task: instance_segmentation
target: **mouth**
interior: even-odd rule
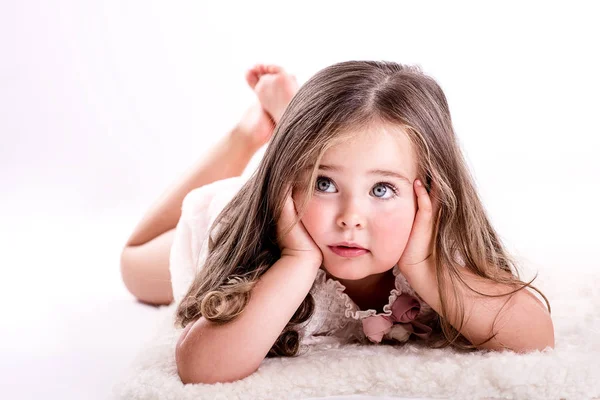
[[[335,245],[333,246],[327,246],[331,251],[338,256],[348,258],[361,256],[369,253],[369,250],[360,247],[356,247],[341,245]]]
[[[357,243],[349,241],[344,241],[342,242],[335,243],[329,247],[355,248],[362,249],[364,250],[368,250],[364,248]]]

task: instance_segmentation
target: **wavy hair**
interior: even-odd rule
[[[542,295],[551,312],[547,297],[531,284],[537,277],[526,283],[521,280],[517,263],[508,252],[489,221],[455,136],[446,97],[434,79],[423,73],[420,67],[382,61],[348,61],[335,64],[320,70],[303,85],[292,99],[275,129],[273,136],[257,169],[222,211],[210,228],[208,256],[177,309],[175,326],[183,327],[201,317],[216,323],[226,323],[233,320],[242,313],[249,301],[251,290],[259,279],[280,257],[276,228],[289,190],[314,187],[320,160],[328,149],[348,137],[348,133],[377,124],[384,124],[399,127],[407,134],[417,154],[418,176],[429,187],[432,180],[436,185],[435,195],[441,207],[435,219],[436,229],[433,257],[439,284],[438,291],[441,301],[441,312],[428,321],[434,332],[425,344],[433,348],[451,347],[462,350],[472,350],[494,338],[496,334],[479,344],[472,344],[460,332],[464,323],[464,306],[457,290],[459,284],[485,297],[502,297],[530,287]],[[296,328],[311,317],[315,304],[309,292],[266,356],[296,356],[299,349],[299,335]],[[465,268],[482,278],[516,288],[512,293],[494,295],[477,292],[466,284],[459,275],[459,268]],[[457,304],[462,325],[455,328],[448,322],[449,302]],[[313,191],[306,189],[306,195],[298,211],[300,219]]]

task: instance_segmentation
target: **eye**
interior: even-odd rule
[[[397,196],[398,192],[397,188],[392,184],[388,182],[379,182],[373,187],[373,192],[376,198],[383,200],[388,200],[393,198]],[[332,180],[325,176],[318,176],[315,183],[316,189],[317,191],[327,193],[335,193],[327,190],[333,185]],[[389,193],[388,197],[384,197],[384,196]]]
[[[378,199],[379,198],[386,200],[396,197],[397,193],[397,190],[395,186],[389,183],[384,182],[380,182],[375,185],[373,191]],[[391,194],[387,197],[382,197],[389,192]],[[383,195],[380,197],[379,194]]]
[[[328,178],[323,176],[318,176],[316,182],[316,189],[319,191],[326,192],[327,187],[328,187],[331,182],[331,179]],[[325,184],[324,185],[321,183],[325,182]]]

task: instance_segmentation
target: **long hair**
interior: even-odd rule
[[[455,136],[446,97],[436,81],[422,72],[419,67],[380,61],[348,61],[332,65],[321,70],[305,83],[291,100],[275,130],[258,168],[217,217],[209,231],[209,253],[203,265],[177,309],[175,324],[181,328],[201,317],[216,323],[227,323],[240,315],[248,303],[251,291],[257,281],[281,256],[277,240],[277,223],[290,190],[315,187],[319,163],[325,152],[352,132],[377,124],[397,126],[406,132],[417,154],[418,176],[425,183],[435,182],[440,209],[434,221],[436,228],[433,258],[435,262],[441,302],[441,313],[429,321],[434,330],[426,345],[435,348],[453,347],[464,350],[472,350],[494,338],[496,333],[480,344],[472,344],[460,333],[463,323],[455,328],[448,322],[449,304],[457,304],[460,320],[464,322],[464,307],[456,287],[468,286],[459,276],[459,268],[465,268],[482,278],[518,289],[508,294],[530,287],[542,295],[550,311],[548,299],[530,283],[521,281],[517,264],[507,251],[487,216]],[[310,318],[314,309],[314,300],[309,292],[266,356],[296,356],[299,348],[299,335],[296,328]],[[312,190],[307,190],[298,212],[300,219],[311,196]],[[486,297],[501,297],[478,292],[469,287],[473,291]]]

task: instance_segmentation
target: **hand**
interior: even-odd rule
[[[297,213],[292,196],[290,191],[285,204],[282,214],[277,223],[277,231],[278,241],[282,256],[295,256],[316,263],[319,268],[323,260],[323,254],[303,225],[302,221],[298,221],[287,235],[282,237],[283,233],[288,229],[297,218]]]
[[[439,204],[437,200],[432,201],[430,195],[422,184],[420,180],[416,179],[413,183],[417,198],[417,212],[407,244],[398,264],[400,271],[404,274],[410,273],[411,270],[422,267],[424,263],[430,262],[429,258],[432,255],[435,244],[434,230],[435,216],[437,216],[439,209]],[[432,192],[435,188],[432,183]]]

